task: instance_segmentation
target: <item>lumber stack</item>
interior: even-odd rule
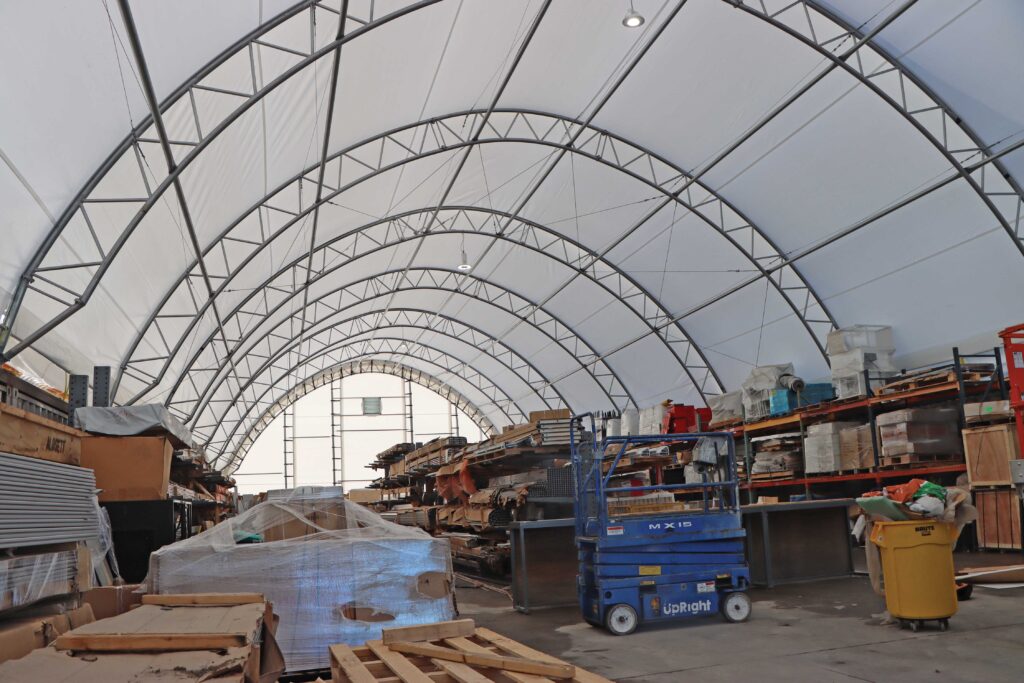
[[[437,680],[453,680],[468,683],[502,680],[535,683],[570,681],[581,683],[611,683],[608,679],[577,667],[485,628],[477,628],[472,620],[465,619],[407,628],[385,629],[380,640],[367,641],[363,647],[330,646],[332,683],[373,683],[386,680],[398,680],[408,683],[430,683]]]
[[[283,670],[283,662],[274,637],[272,608],[259,594],[200,594],[168,596],[144,596],[142,606],[114,617],[85,624],[59,635],[51,646],[33,651],[25,657],[0,665],[0,680],[73,681],[80,683],[131,681],[190,681],[245,682],[276,679]]]

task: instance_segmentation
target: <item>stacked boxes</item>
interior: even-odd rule
[[[745,418],[751,420],[766,418],[771,414],[771,397],[774,390],[786,387],[785,380],[795,377],[793,364],[780,364],[752,368],[749,377],[742,383],[742,401]]]
[[[827,422],[827,423],[812,425],[807,428],[803,446],[804,458],[804,471],[808,474],[838,472],[841,468],[841,430],[855,428],[859,425],[854,422]]]
[[[930,407],[906,409],[880,415],[877,419],[881,449],[882,464],[901,464],[926,460],[959,460],[962,456],[962,446],[958,426],[958,410],[952,407]]]
[[[871,378],[871,388],[875,389],[896,373],[896,368],[892,359],[894,349],[891,327],[872,325],[856,325],[836,330],[828,334],[827,347],[832,374],[832,384],[839,399],[867,395],[868,383],[864,376],[866,370]]]
[[[849,426],[840,430],[840,471],[848,471],[869,468],[874,466],[874,458],[870,424],[862,424],[855,426]]]
[[[1021,502],[1014,485],[1011,463],[1020,459],[1021,455],[1016,428],[1010,411],[999,404],[990,410],[991,404],[967,404],[974,409],[964,411],[976,420],[996,423],[963,429],[962,436],[968,477],[978,516],[976,529],[979,549],[1019,550],[1023,549]]]

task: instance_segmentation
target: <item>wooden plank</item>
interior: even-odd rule
[[[547,654],[529,647],[486,628],[477,628],[476,636],[493,644],[500,649],[521,657],[552,663],[566,663],[559,659]],[[615,683],[610,680],[577,667],[573,681],[580,683]]]
[[[387,645],[393,651],[463,663],[473,666],[540,675],[560,679],[569,679],[573,677],[576,668],[571,665],[539,662],[531,660],[504,656],[489,652],[481,653],[441,647],[425,643],[409,643],[401,642]]]
[[[330,658],[333,683],[340,683],[344,681],[348,683],[375,683],[378,679],[373,675],[350,647],[344,644],[329,645]]]
[[[0,451],[60,463],[79,466],[81,462],[81,439],[87,434],[63,424],[6,404],[0,403]]]
[[[403,683],[433,683],[433,679],[408,660],[401,653],[391,651],[381,640],[367,641],[367,645],[375,655],[391,669]]]
[[[495,654],[492,650],[471,641],[464,637],[446,638],[444,642],[448,645],[464,652],[478,654]],[[533,674],[522,673],[507,671],[503,675],[516,683],[551,683],[551,679]]]
[[[435,659],[431,661],[438,667],[444,671],[459,683],[493,683],[492,680],[475,671],[465,664],[438,659]]]
[[[258,593],[195,593],[191,594],[146,594],[142,596],[142,604],[165,606],[227,606],[260,603],[266,602],[265,596]]]
[[[209,633],[167,634],[89,634],[70,632],[59,636],[55,642],[55,647],[59,650],[68,650],[94,652],[146,652],[208,650],[217,650],[248,645],[248,637],[240,634]]]
[[[382,640],[384,644],[389,644],[402,641],[407,642],[440,640],[451,637],[463,637],[473,635],[475,628],[475,624],[472,619],[462,619],[415,626],[383,629]]]

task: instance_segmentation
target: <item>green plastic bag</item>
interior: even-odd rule
[[[916,500],[926,495],[930,495],[937,498],[945,503],[947,493],[945,488],[937,484],[930,482],[924,482],[913,495],[913,499]]]

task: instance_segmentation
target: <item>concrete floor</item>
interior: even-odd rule
[[[457,594],[461,614],[520,641],[612,679],[634,683],[663,683],[683,681],[813,682],[882,681],[949,683],[960,681],[1015,682],[1024,681],[1024,588],[994,590],[976,587],[973,599],[962,603],[947,632],[939,632],[933,622],[916,634],[872,617],[884,611],[884,600],[873,594],[866,576],[802,584],[752,591],[754,606],[752,618],[744,624],[728,624],[716,616],[660,626],[643,626],[631,636],[616,637],[582,622],[575,607],[544,609],[525,615],[513,611],[506,597],[479,589],[459,588]]]

